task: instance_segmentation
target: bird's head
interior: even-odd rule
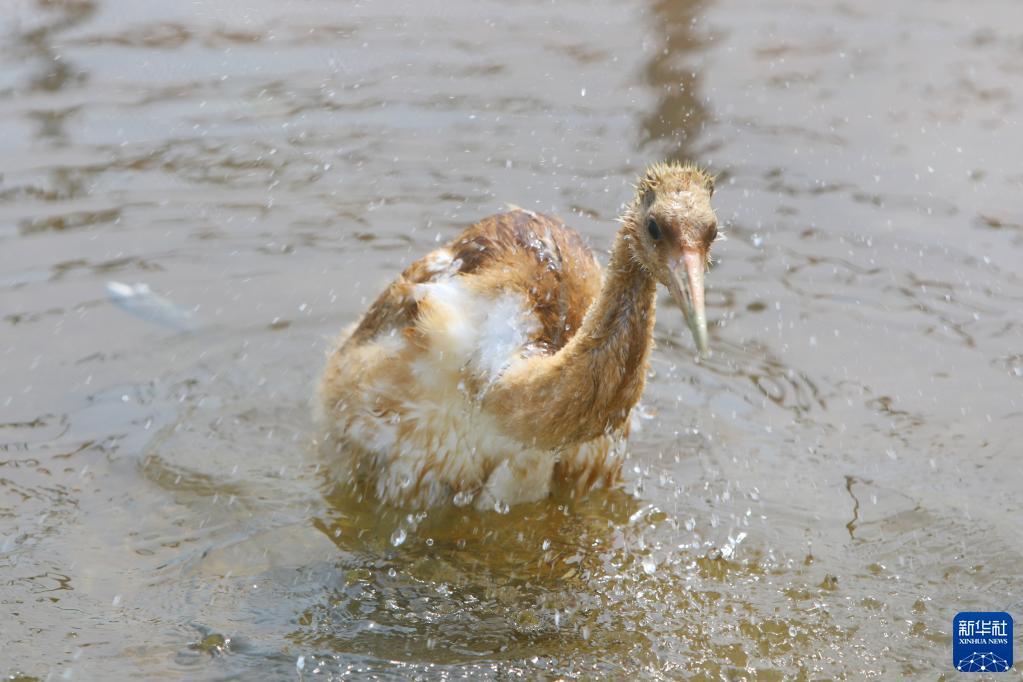
[[[649,168],[636,186],[636,196],[625,217],[634,229],[637,247],[632,251],[640,263],[659,282],[666,287],[682,310],[701,355],[708,351],[707,327],[704,297],[704,272],[709,261],[711,244],[717,237],[717,219],[710,202],[714,189],[714,177],[694,165],[670,162],[655,164]]]

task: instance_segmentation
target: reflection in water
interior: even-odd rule
[[[86,81],[86,76],[76,68],[66,55],[58,52],[54,47],[60,33],[85,23],[95,14],[97,7],[93,0],[36,0],[37,5],[47,19],[46,23],[15,36],[15,42],[8,48],[17,58],[31,60],[39,65],[21,92],[40,92],[53,93],[63,90],[70,85],[79,85]],[[36,115],[40,122],[39,137],[49,139],[55,142],[65,141],[63,121],[74,109],[39,111]]]
[[[606,570],[604,566],[620,528],[634,516],[649,520],[636,501],[619,490],[592,496],[581,502],[554,500],[519,506],[507,514],[451,508],[404,516],[351,497],[339,487],[329,495],[329,516],[315,520],[315,526],[337,545],[345,559],[338,567],[339,585],[297,618],[301,627],[289,636],[304,648],[322,652],[371,654],[375,657],[439,663],[473,662],[483,655],[511,661],[545,653],[553,655],[569,646],[591,650],[597,642],[588,643],[600,617],[587,593],[594,582],[601,582]]]
[[[24,84],[17,89],[20,95],[35,93],[58,95],[84,83],[86,78],[69,57],[55,48],[61,33],[86,23],[96,13],[97,7],[93,0],[35,0],[45,22],[36,27],[15,35],[6,49],[14,60],[31,62],[35,68]],[[36,125],[36,139],[51,148],[58,149],[68,145],[67,123],[79,111],[77,106],[65,104],[52,108],[33,109],[28,116]],[[50,181],[47,188],[30,187],[27,193],[45,201],[64,200],[86,196],[86,189],[80,175],[64,167],[58,166],[47,171]],[[118,211],[104,211],[101,216],[89,211],[73,215],[21,220],[20,230],[23,235],[41,230],[54,229],[59,230],[106,222],[116,218]],[[15,189],[0,193],[0,203],[6,194],[21,195]]]
[[[620,490],[604,491],[581,500],[557,497],[517,507],[507,514],[451,506],[411,513],[379,507],[352,494],[346,485],[338,485],[328,494],[329,516],[315,520],[313,524],[343,551],[380,551],[398,547],[406,557],[422,553],[450,558],[497,576],[538,581],[564,579],[580,572],[592,557],[605,550],[615,525],[625,523],[642,509],[639,502]]]
[[[575,505],[558,500],[522,506],[505,515],[456,510],[433,517],[403,520],[416,528],[413,535],[390,536],[390,550],[372,512],[334,492],[330,520],[315,524],[343,551],[332,586],[299,614],[289,639],[304,651],[306,664],[327,673],[381,670],[382,659],[414,665],[492,670],[495,663],[560,670],[576,676],[699,669],[713,675],[737,674],[757,656],[781,660],[825,637],[836,642],[848,636],[828,618],[815,613],[811,601],[835,588],[835,577],[793,593],[791,610],[765,619],[754,614],[759,584],[777,578],[800,578],[753,551],[745,561],[729,561],[743,535],[727,546],[708,549],[698,541],[669,547],[662,543],[681,529],[670,515],[619,492],[594,495]],[[665,660],[667,650],[687,663],[677,668]],[[730,642],[724,631],[745,639],[745,643]]]
[[[655,108],[643,117],[643,146],[658,142],[657,151],[668,160],[691,161],[692,144],[708,115],[699,97],[700,78],[699,69],[695,62],[705,46],[695,27],[709,0],[656,0],[650,4],[653,24],[646,37],[650,44],[651,55],[644,68],[645,79],[657,97]]]

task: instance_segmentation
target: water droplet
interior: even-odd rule
[[[509,504],[503,500],[499,500],[495,502],[494,509],[497,513],[501,514],[505,514],[509,513],[510,509]]]
[[[471,491],[460,491],[453,496],[453,504],[457,507],[463,507],[469,504],[473,501],[474,495]]]
[[[296,669],[301,672],[305,666],[305,659],[304,655],[300,655],[296,661]]]
[[[657,566],[656,562],[652,558],[646,557],[642,562],[642,567],[645,573],[649,575],[653,575],[655,573]]]
[[[398,528],[391,534],[390,541],[393,547],[397,547],[403,544],[407,537],[407,531],[403,528]]]

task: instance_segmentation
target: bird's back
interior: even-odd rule
[[[417,286],[453,279],[484,299],[494,299],[508,295],[520,297],[537,324],[529,335],[531,346],[539,352],[551,354],[560,349],[577,331],[589,306],[598,293],[601,281],[601,268],[593,253],[579,234],[555,218],[530,211],[517,209],[488,217],[469,227],[454,240],[413,263],[379,296],[360,321],[344,345],[359,345],[379,336],[413,328],[419,316],[422,296],[417,294]]]

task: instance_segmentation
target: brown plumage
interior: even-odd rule
[[[338,455],[349,465],[352,478],[373,488],[379,498],[390,503],[423,506],[445,502],[498,508],[547,495],[553,485],[564,485],[581,495],[594,486],[617,482],[630,413],[642,393],[651,343],[657,282],[664,284],[679,302],[702,351],[707,343],[703,305],[703,271],[717,226],[710,202],[713,179],[692,165],[656,164],[642,177],[616,236],[606,275],[579,235],[555,218],[519,209],[485,218],[439,249],[410,265],[376,300],[355,327],[330,354],[321,385],[322,405]],[[683,262],[691,291],[688,297],[673,270]]]

